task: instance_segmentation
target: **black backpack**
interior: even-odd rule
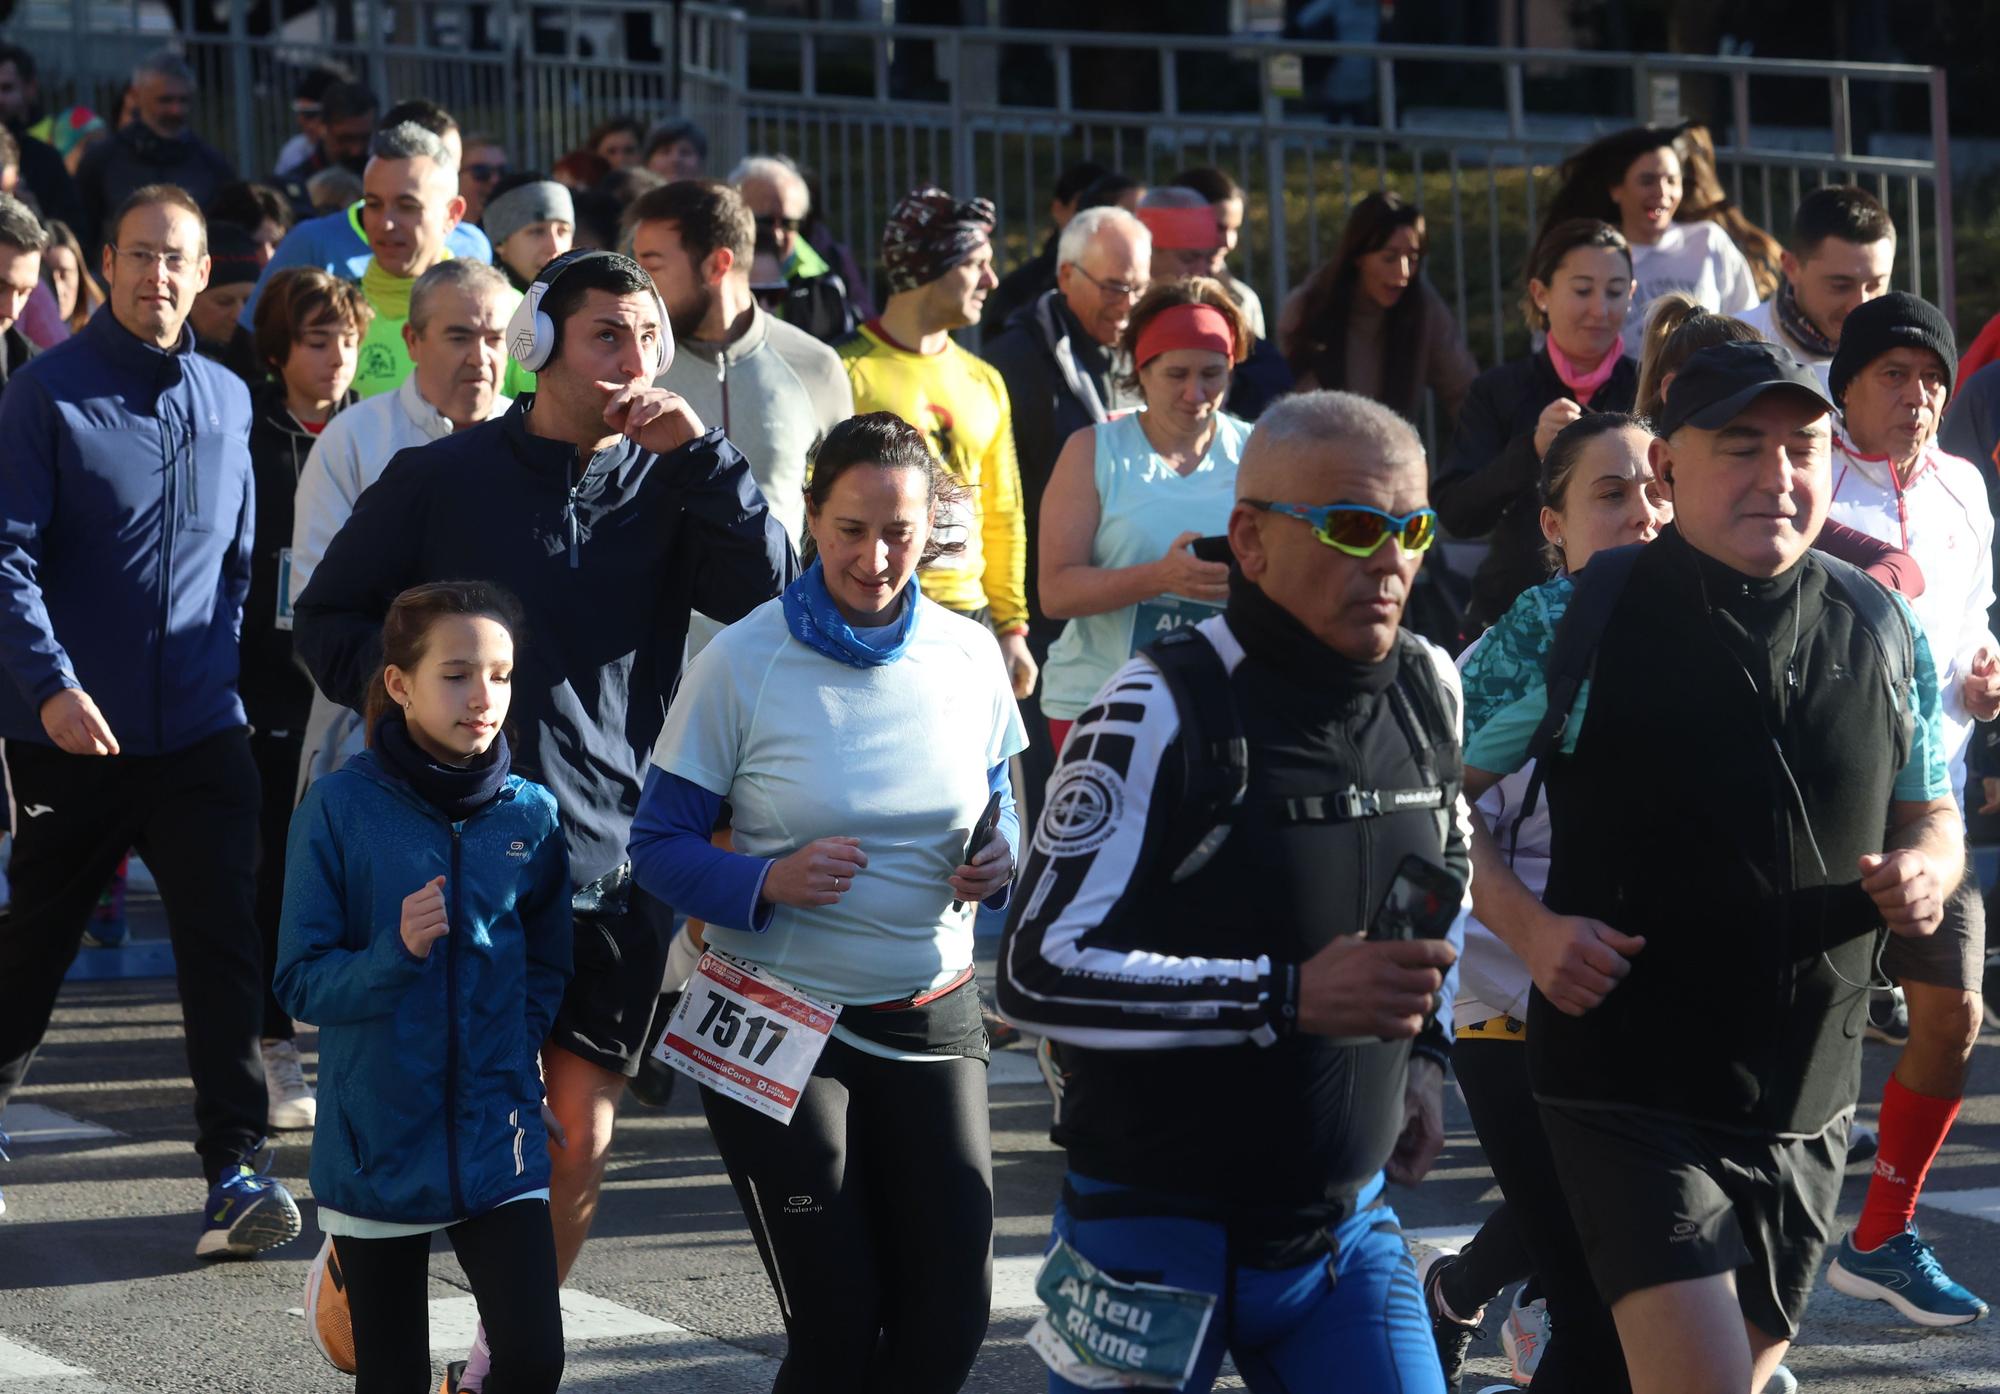
[[[1529,741],[1524,762],[1533,761],[1534,769],[1514,824],[1516,834],[1535,808],[1542,788],[1545,758],[1558,751],[1583,681],[1589,676],[1597,649],[1644,544],[1635,543],[1596,553],[1575,577],[1573,594],[1542,664],[1548,697],[1547,710]],[[1913,634],[1887,589],[1865,572],[1824,552],[1814,553],[1833,582],[1862,618],[1880,653],[1898,717],[1899,746],[1907,754],[1914,733],[1909,700],[1914,681],[1915,655]]]
[[[1248,746],[1228,672],[1214,646],[1191,624],[1164,635],[1140,651],[1160,672],[1178,710],[1184,766],[1183,796],[1167,840],[1164,862],[1176,884],[1200,870],[1222,845],[1244,803],[1249,777]],[[1462,782],[1462,761],[1452,703],[1419,639],[1400,631],[1398,676],[1386,695],[1408,741],[1425,784],[1415,788],[1365,790],[1353,786],[1335,793],[1278,801],[1274,814],[1281,823],[1350,821],[1414,809],[1446,809],[1455,800]]]

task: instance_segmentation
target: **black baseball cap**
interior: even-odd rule
[[[1805,395],[1830,414],[1835,408],[1815,374],[1780,346],[1764,341],[1724,343],[1699,350],[1688,358],[1670,384],[1655,429],[1660,437],[1668,437],[1685,424],[1710,431],[1722,428],[1766,391],[1783,390]]]

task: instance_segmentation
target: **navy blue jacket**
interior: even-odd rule
[[[513,768],[554,793],[568,841],[572,876],[584,885],[624,862],[631,822],[682,661],[690,609],[729,624],[778,594],[797,571],[785,530],[770,514],[742,454],[715,429],[662,458],[622,438],[579,470],[575,446],[531,435],[524,424],[534,396],[528,393],[503,416],[400,453],[362,495],[295,604],[294,643],[326,696],[358,710],[380,662],[380,625],[391,601],[404,588],[431,581],[474,578],[503,586],[519,598],[527,615],[512,685]]]
[[[511,774],[495,800],[457,825],[381,765],[369,751],[310,787],[291,823],[274,990],[285,1009],[320,1028],[319,1118],[310,1161],[314,1195],[350,1216],[404,1223],[446,1222],[467,1218],[549,1183],[537,1056],[570,976],[572,937],[567,862],[548,792]],[[448,931],[422,960],[410,954],[399,932],[403,900],[443,874]]]
[[[232,372],[195,354],[190,330],[173,350],[158,349],[124,330],[106,306],[76,336],[33,358],[15,372],[0,403],[0,670],[0,737],[49,744],[38,714],[42,702],[66,687],[81,687],[97,703],[126,755],[167,754],[246,721],[237,690],[239,632],[250,572],[255,500],[248,443],[252,415],[248,390]]]

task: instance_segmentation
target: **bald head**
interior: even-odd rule
[[[1412,427],[1397,413],[1375,401],[1347,392],[1318,391],[1281,398],[1263,413],[1245,447],[1238,472],[1238,497],[1313,503],[1362,500],[1359,490],[1424,490],[1427,470],[1422,444]]]
[[[1386,539],[1369,556],[1357,557],[1321,541],[1312,522],[1262,505],[1317,509],[1330,505],[1356,505],[1401,517],[1427,506],[1427,472],[1421,444],[1411,426],[1389,408],[1351,393],[1320,391],[1280,399],[1262,415],[1245,447],[1238,471],[1237,504],[1230,517],[1228,538],[1244,577],[1329,648],[1356,662],[1377,663],[1389,655],[1422,554],[1404,552],[1398,540]]]

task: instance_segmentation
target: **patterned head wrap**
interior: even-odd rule
[[[912,190],[897,204],[884,231],[881,244],[882,259],[892,292],[909,291],[935,280],[968,259],[989,241],[996,220],[993,202],[979,197],[960,203],[944,190],[933,186]]]

